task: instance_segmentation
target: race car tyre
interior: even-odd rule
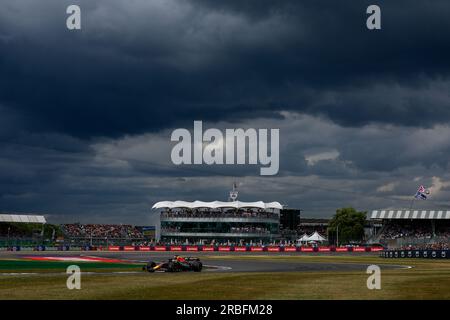
[[[200,272],[202,269],[202,263],[200,262],[194,262],[190,265],[192,266],[192,270],[195,272]]]

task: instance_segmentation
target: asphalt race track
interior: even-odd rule
[[[183,256],[195,256],[200,258],[204,265],[207,272],[290,272],[323,271],[366,271],[368,264],[337,263],[298,261],[264,261],[260,256],[282,256],[297,255],[299,254],[259,253],[221,253],[199,252],[192,253],[186,252],[180,252],[179,254]],[[151,260],[157,262],[166,260],[178,253],[173,252],[107,252],[103,251],[87,252],[60,252],[48,251],[46,252],[0,252],[0,259],[22,258],[25,256],[56,256],[61,257],[65,256],[69,257],[84,256],[105,257],[145,263]],[[390,269],[405,268],[405,266],[383,264],[379,266],[383,269]],[[245,257],[247,259],[239,259]],[[328,253],[327,255],[333,255]]]

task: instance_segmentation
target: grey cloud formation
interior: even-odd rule
[[[356,128],[346,128],[323,119],[284,111],[281,119],[260,118],[242,124],[243,129],[250,126],[259,127],[279,128],[281,136],[280,156],[281,160],[280,175],[273,177],[261,177],[257,175],[257,168],[249,166],[196,166],[178,167],[168,161],[173,143],[169,143],[170,131],[129,136],[118,139],[101,139],[89,144],[62,136],[46,136],[36,137],[37,142],[26,146],[20,143],[3,145],[1,181],[1,201],[5,210],[48,212],[54,221],[112,221],[116,222],[153,223],[157,216],[150,211],[151,204],[163,199],[206,200],[224,200],[233,181],[239,181],[242,199],[250,201],[262,199],[268,201],[277,200],[291,207],[302,207],[308,216],[330,216],[337,206],[353,205],[363,210],[385,207],[407,207],[416,188],[420,183],[432,187],[432,199],[415,205],[422,207],[446,207],[450,189],[450,179],[447,160],[438,159],[432,155],[448,149],[450,141],[443,138],[449,134],[450,126],[437,126],[427,129],[373,125]],[[235,123],[224,122],[216,123],[211,122],[203,126],[221,128],[234,127]],[[54,148],[61,143],[80,147],[66,148]],[[430,144],[416,144],[417,139],[429,140]],[[309,163],[307,159],[315,156],[317,160]]]

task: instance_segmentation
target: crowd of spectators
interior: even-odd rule
[[[244,226],[242,227],[231,227],[230,230],[231,233],[245,233],[264,234],[269,234],[270,232],[271,231],[266,228],[251,226]]]
[[[87,238],[139,238],[143,238],[143,234],[136,228],[130,225],[114,224],[82,224],[77,223],[73,224],[65,224],[61,226],[66,236],[74,238],[82,237]]]
[[[181,228],[178,226],[165,226],[161,228],[161,231],[164,232],[180,232]]]
[[[278,219],[278,213],[269,212],[259,209],[246,210],[236,209],[225,210],[221,209],[212,210],[212,209],[207,210],[195,209],[184,209],[170,210],[170,209],[161,213],[161,217],[170,217],[175,218],[179,217],[188,218],[267,218]]]
[[[265,234],[269,234],[270,232],[267,228],[251,226],[250,224],[250,226],[246,226],[232,227],[231,226],[229,230],[224,230],[219,233],[244,233]],[[163,232],[208,232],[208,230],[202,229],[182,229],[178,226],[165,226],[161,228],[162,233]],[[211,232],[220,232],[216,230],[215,230],[211,230]]]
[[[138,241],[132,241],[130,244],[130,245],[135,246],[145,247],[152,246],[157,246],[166,245],[166,243],[160,242],[153,239],[152,240]]]
[[[394,240],[398,243],[392,246],[404,250],[445,250],[449,249],[450,239],[450,229],[447,222],[437,222],[434,229],[432,223],[425,223],[422,221],[410,221],[406,222],[402,221],[390,221],[385,227],[380,237],[380,241],[387,242]]]
[[[386,226],[381,236],[381,239],[392,240],[402,238],[430,239],[433,235],[431,225],[428,226],[424,224],[418,224],[414,225],[410,224],[401,224],[392,222]]]
[[[439,224],[436,228],[435,232],[437,237],[441,237],[443,238],[450,239],[450,224],[448,223],[444,223],[446,224]]]
[[[404,246],[399,249],[403,250],[449,250],[450,248],[450,244],[447,242],[438,242],[436,243],[432,243],[417,245],[412,245]]]
[[[305,234],[310,235],[314,233],[315,232],[317,232],[322,235],[326,236],[327,234],[327,226],[299,226],[296,231],[298,236],[301,236]]]

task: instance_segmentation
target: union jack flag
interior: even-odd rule
[[[420,185],[414,197],[417,199],[426,200],[427,198],[426,191],[423,185]]]

